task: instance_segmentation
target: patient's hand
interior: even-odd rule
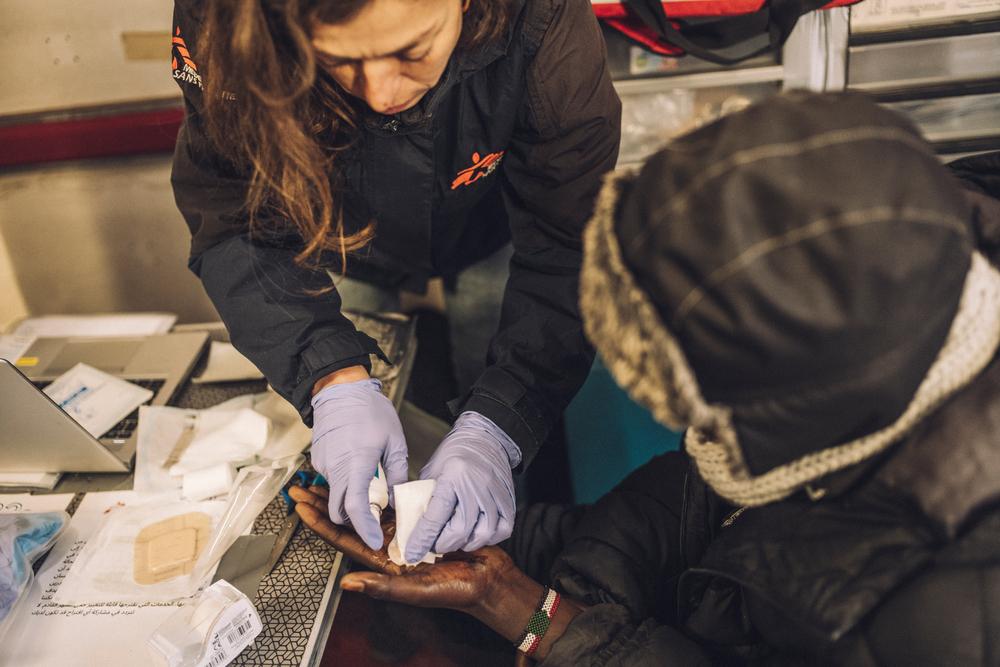
[[[304,523],[321,537],[356,562],[381,573],[392,574],[400,574],[404,568],[392,562],[387,555],[387,547],[395,535],[395,525],[393,513],[388,508],[382,515],[381,526],[384,538],[382,548],[377,551],[368,547],[352,529],[334,523],[329,519],[328,508],[328,491],[326,487],[313,486],[308,488],[293,486],[288,488],[289,494],[296,503],[296,511]]]
[[[383,514],[382,526],[384,537],[383,547],[376,551],[367,546],[351,529],[331,522],[327,513],[327,493],[324,487],[291,487],[288,492],[297,503],[296,510],[303,522],[326,541],[350,557],[353,561],[371,569],[376,573],[359,572],[346,575],[340,583],[345,590],[363,592],[371,596],[423,607],[445,607],[474,613],[473,607],[494,593],[500,582],[516,568],[507,554],[497,547],[488,547],[472,552],[454,552],[434,565],[422,564],[411,567],[395,565],[387,556],[387,546],[394,536],[395,526],[390,510]]]
[[[395,565],[387,556],[387,546],[395,534],[394,519],[388,510],[382,516],[383,547],[376,551],[367,546],[350,528],[333,524],[327,514],[327,493],[324,487],[291,487],[288,492],[296,502],[296,510],[303,522],[324,539],[359,564],[371,568],[375,572],[353,572],[344,576],[340,585],[345,590],[365,593],[369,596],[417,606],[451,608],[469,613],[512,642],[519,639],[542,594],[543,587],[518,569],[502,549],[491,546],[471,552],[454,552],[433,565],[422,563],[412,567]],[[536,657],[543,658],[571,621],[584,608],[577,602],[564,598],[548,632],[539,645]]]

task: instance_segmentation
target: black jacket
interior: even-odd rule
[[[1000,362],[994,365],[904,443],[876,470],[832,500],[816,503],[803,496],[739,513],[712,493],[678,453],[653,460],[592,507],[567,530],[567,540],[550,572],[551,583],[565,594],[591,605],[556,643],[544,665],[696,665],[723,664],[892,666],[899,665],[1000,665],[1000,460],[994,432],[1000,420]],[[916,477],[926,480],[918,490],[901,488]],[[524,525],[516,538],[527,544]]]
[[[366,113],[351,155],[340,161],[347,166],[346,225],[357,230],[373,217],[377,225],[374,243],[348,260],[347,275],[386,286],[422,292],[430,276],[450,276],[512,241],[514,250],[499,329],[489,351],[488,368],[455,410],[477,410],[502,427],[522,449],[525,466],[586,376],[594,353],[582,334],[577,302],[582,228],[589,215],[601,175],[615,165],[619,141],[620,105],[605,64],[603,41],[589,3],[584,0],[529,0],[521,2],[506,41],[489,51],[454,54],[440,83],[414,109],[392,118]],[[202,104],[198,76],[177,52],[175,76],[185,95],[187,117],[178,140],[172,178],[176,200],[193,234],[190,268],[199,276],[229,330],[235,346],[261,369],[275,389],[297,407],[308,424],[311,418],[310,393],[315,380],[336,369],[368,362],[368,354],[381,354],[373,340],[355,329],[341,313],[337,292],[308,296],[309,289],[330,284],[326,274],[297,268],[292,260],[302,241],[281,243],[249,238],[242,213],[247,178],[211,149],[199,112]],[[200,3],[179,0],[175,4],[175,30],[197,65]]]
[[[555,644],[543,665],[835,664],[840,665],[1000,665],[1000,359],[994,358],[984,371],[879,456],[826,477],[816,486],[826,494],[815,501],[804,491],[759,507],[735,508],[714,493],[682,453],[655,458],[592,507],[546,521],[524,516],[512,542],[517,560],[537,574],[548,554],[550,582],[559,590],[590,605]],[[1000,255],[1000,153],[952,164],[965,189],[970,233],[981,252],[996,266]],[[839,370],[819,358],[800,361],[815,378],[790,398],[801,411],[811,406],[836,425],[884,407],[892,391],[855,392],[867,400],[822,411],[823,401],[837,396],[835,383],[822,384]],[[794,187],[782,188],[759,178],[754,184],[770,212],[801,192],[810,193],[797,206],[823,199],[768,162],[768,176]],[[915,232],[894,237],[860,236],[892,258],[915,256],[922,246],[956,242]],[[744,448],[782,441],[781,419],[796,410],[778,411],[774,393],[758,393],[758,406],[771,405],[773,430],[764,421]],[[801,276],[817,265],[838,286],[859,268],[846,261],[835,266],[813,243],[812,264],[796,266]],[[815,325],[872,320],[814,304],[802,320]],[[858,161],[837,164],[835,150],[816,154],[834,182],[842,182],[839,167],[857,167]],[[872,389],[904,380],[893,374],[851,375]],[[926,315],[950,301],[923,291],[899,302],[925,299]],[[905,317],[892,315],[866,338],[880,342]],[[771,305],[794,303],[794,294],[771,288]],[[788,260],[786,253],[769,266],[780,283]],[[773,354],[784,354],[773,366],[797,352],[787,340]],[[911,363],[921,363],[922,352],[898,346]],[[915,178],[891,194],[929,186]],[[860,301],[841,294],[833,303],[844,309]],[[761,349],[763,341],[741,339],[743,350]],[[905,153],[886,149],[883,167]],[[860,346],[853,356],[867,364],[867,348]],[[815,420],[816,438],[823,438],[823,420]],[[942,281],[953,269],[942,265],[937,275]],[[745,134],[731,134],[720,141],[742,140]],[[753,237],[745,226],[731,231]],[[859,100],[859,115],[871,106]],[[874,228],[845,233],[875,234]],[[781,113],[780,100],[769,111]],[[719,129],[734,133],[738,124]],[[891,193],[879,183],[882,198]]]

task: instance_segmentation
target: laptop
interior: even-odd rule
[[[126,417],[99,438],[95,438],[52,401],[43,391],[46,386],[78,363],[83,363],[151,390],[154,394],[148,405],[167,405],[189,376],[207,344],[208,334],[203,331],[128,338],[43,338],[36,341],[17,361],[17,366],[6,360],[0,360],[0,470],[7,472],[125,472],[130,470],[136,449],[138,410]]]

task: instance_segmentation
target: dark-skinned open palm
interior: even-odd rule
[[[487,547],[471,552],[457,552],[447,555],[436,564],[421,564],[412,567],[395,565],[387,556],[387,546],[395,534],[394,516],[388,510],[382,518],[383,546],[377,551],[370,548],[348,527],[335,524],[329,519],[327,491],[324,487],[292,487],[288,492],[296,502],[296,511],[306,525],[326,541],[349,557],[355,564],[371,569],[371,572],[352,572],[342,579],[341,585],[344,590],[362,592],[373,597],[423,607],[444,607],[468,612],[488,598],[502,579],[514,566],[508,555],[499,547]]]

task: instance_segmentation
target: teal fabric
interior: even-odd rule
[[[628,474],[658,454],[678,449],[681,435],[658,424],[647,410],[632,401],[616,383],[605,366],[597,359],[586,382],[566,411],[566,426],[570,469],[575,501],[579,503],[592,503],[609,491]]]

